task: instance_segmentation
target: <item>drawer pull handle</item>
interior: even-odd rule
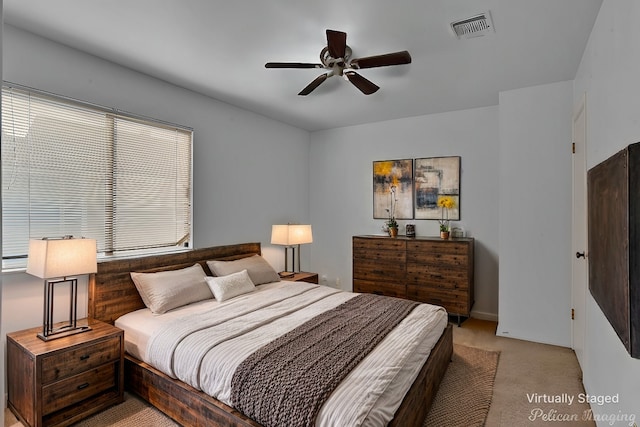
[[[90,355],[82,355],[80,358],[80,360],[84,360],[89,359]]]
[[[87,388],[89,385],[89,383],[84,383],[77,386],[78,391],[79,390],[81,390]]]
[[[381,270],[372,270],[373,273],[378,274],[382,274],[385,273]]]

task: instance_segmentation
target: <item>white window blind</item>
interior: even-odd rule
[[[4,86],[2,94],[2,183],[3,269],[25,267],[29,238],[56,237],[67,235],[82,236],[97,239],[99,252],[104,256],[183,249],[191,244],[191,164],[192,130],[120,114],[113,111],[21,88]]]

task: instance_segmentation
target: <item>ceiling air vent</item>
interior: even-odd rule
[[[463,20],[450,23],[451,27],[458,39],[463,38],[470,38],[482,36],[494,31],[490,13],[486,12]]]

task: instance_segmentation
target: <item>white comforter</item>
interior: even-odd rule
[[[154,317],[147,309],[128,314],[117,320],[116,325],[125,329],[126,350],[172,377],[177,378],[231,406],[231,380],[236,367],[257,349],[322,312],[337,306],[356,295],[331,288],[305,283],[284,281],[257,287],[255,291],[221,303],[212,301],[193,305]],[[329,398],[318,415],[316,426],[382,426],[389,422],[428,355],[442,333],[447,321],[446,312],[440,307],[422,304],[413,311],[351,372]]]

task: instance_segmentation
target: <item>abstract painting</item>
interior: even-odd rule
[[[373,161],[373,215],[374,219],[388,219],[390,215],[391,200],[395,193],[395,211],[394,215],[396,219],[413,219],[413,159],[403,159],[397,160]]]
[[[442,208],[438,207],[438,198],[444,196],[449,196],[455,201],[455,207],[448,210],[448,219],[456,221],[460,219],[460,169],[461,157],[457,156],[450,157],[436,157],[415,159],[415,172],[414,176],[415,198],[415,219],[430,219],[441,220],[443,215]]]

